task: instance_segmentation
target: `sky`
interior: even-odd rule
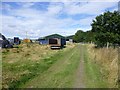
[[[60,34],[64,36],[74,35],[77,31],[77,30],[81,30],[86,31],[91,30],[91,24],[95,17],[105,12],[105,11],[109,11],[113,12],[114,10],[118,10],[118,4],[117,0],[115,1],[109,1],[104,0],[104,2],[102,2],[98,0],[77,1],[73,1],[71,2],[69,1],[59,0],[55,2],[51,1],[41,2],[42,1],[32,2],[34,1],[28,2],[29,1],[24,2],[16,1],[17,2],[10,1],[12,2],[5,1],[0,4],[2,4],[0,8],[1,13],[0,14],[0,20],[2,20],[1,26],[0,29],[3,35],[4,35],[7,37],[13,38],[13,37],[17,36],[24,39],[25,37],[26,39],[26,31],[27,33],[27,38],[29,38],[33,39],[41,37],[52,34]]]

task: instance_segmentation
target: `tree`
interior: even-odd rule
[[[106,12],[105,13],[98,16],[97,16],[91,25],[92,25],[92,32],[95,33],[95,42],[97,45],[98,46],[102,47],[106,45],[107,41],[108,42],[112,44],[119,44],[120,46],[120,16],[119,12],[116,11],[112,12],[108,12],[110,11]]]
[[[75,36],[73,38],[74,41],[78,43],[79,42],[83,42],[85,39],[84,34],[85,36],[85,32],[81,31],[83,30],[78,30],[75,34]]]
[[[95,33],[91,32],[91,30],[85,32],[85,36],[83,37],[85,37],[85,41],[83,42],[94,42],[94,34]]]
[[[93,35],[94,36],[93,32],[89,31],[83,32],[85,31],[79,30],[75,33],[73,40],[74,38],[74,41],[79,42],[89,42],[94,41]]]

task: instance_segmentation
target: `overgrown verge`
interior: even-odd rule
[[[117,88],[118,86],[118,49],[116,48],[117,49],[111,48],[111,47],[107,49],[108,48],[94,48],[94,45],[88,45],[88,51],[91,58],[90,58],[92,62],[93,62],[97,65],[99,65],[99,70],[103,78],[104,79],[108,82],[107,84],[109,88]]]
[[[94,63],[87,50],[87,46],[83,46],[84,48],[84,58],[85,70],[86,76],[85,77],[86,87],[89,88],[107,88],[107,84],[106,80],[102,77],[102,73],[100,71],[100,66],[98,64]]]

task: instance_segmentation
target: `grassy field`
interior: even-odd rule
[[[101,88],[114,87],[118,87],[114,84],[117,83],[112,79],[116,78],[117,80],[117,70],[116,72],[117,68],[115,65],[117,63],[114,59],[118,56],[112,56],[112,58],[107,59],[108,61],[105,62],[106,59],[102,59],[106,57],[99,56],[101,50],[103,54],[103,51],[100,49],[94,49],[92,45],[72,44],[68,44],[65,49],[57,50],[51,50],[49,46],[48,45],[28,44],[30,45],[22,44],[17,48],[9,49],[3,49],[2,52],[2,74],[3,72],[2,79],[2,87],[5,88],[71,88],[80,87],[77,85],[84,85],[85,88]],[[108,71],[109,66],[109,60],[113,59],[115,61],[111,64],[112,66],[110,70],[114,70],[114,74],[111,74],[109,70]],[[108,51],[110,55],[117,52],[114,48],[113,50],[115,50],[112,52],[108,50]],[[112,84],[108,82],[112,81]],[[79,71],[81,70],[85,72],[83,72]],[[105,63],[100,63],[103,62]],[[78,69],[81,68],[83,69]],[[108,73],[110,74],[105,74]],[[78,83],[80,84],[75,84]]]
[[[50,57],[58,52],[57,50],[55,51],[50,50],[48,46],[41,46],[36,44],[32,44],[28,46],[25,44],[23,44],[19,46],[19,48],[8,49],[4,49],[2,52],[3,56],[2,54],[2,61],[3,69],[2,67],[3,71],[2,73],[3,75],[3,87],[7,88],[9,87],[13,88],[11,87],[18,87],[21,83],[25,83],[27,81],[31,78],[35,77],[39,72],[43,72],[45,70],[54,62],[56,61],[54,60],[53,62],[49,62],[46,60],[45,62],[44,58],[52,58]]]
[[[47,70],[51,65],[57,61],[57,59],[55,59],[61,57],[61,53],[68,51],[66,50],[74,47],[74,45],[68,45],[66,49],[62,50],[51,50],[49,46],[43,45],[45,46],[34,44],[29,45],[23,44],[22,44],[18,47],[20,48],[7,49],[3,49],[2,52],[2,82],[3,80],[2,84],[3,88],[11,88],[18,87],[22,84],[26,83],[26,82]],[[54,57],[52,56],[57,56],[57,57],[52,58]]]

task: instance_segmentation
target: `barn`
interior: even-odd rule
[[[65,37],[58,34],[54,34],[50,35],[47,35],[49,36],[42,37],[38,39],[40,45],[41,44],[49,44],[49,39],[52,38],[56,38],[60,39],[61,38],[65,38]]]
[[[70,35],[72,36],[67,36],[66,38],[66,42],[74,43],[72,42],[74,42],[73,39],[74,35]]]

